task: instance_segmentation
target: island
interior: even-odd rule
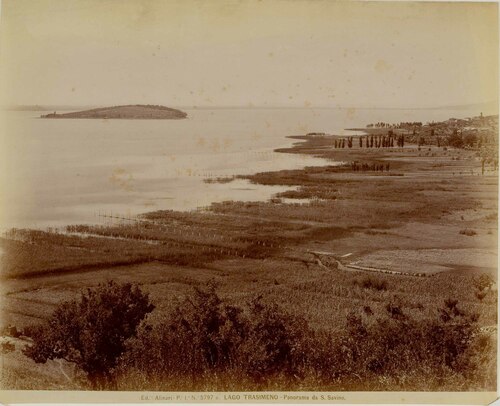
[[[41,115],[41,118],[64,118],[87,119],[182,119],[187,117],[187,113],[180,110],[175,109],[159,105],[141,105],[128,105],[105,107],[81,111],[65,113],[50,113],[45,115]]]

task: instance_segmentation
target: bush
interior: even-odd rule
[[[487,274],[483,274],[478,277],[474,279],[473,284],[476,290],[475,292],[475,296],[481,301],[484,299],[491,290],[493,285],[494,285],[494,281],[492,277]]]
[[[177,349],[186,361],[181,369],[188,366],[191,372],[195,370],[202,373],[209,370],[222,370],[231,366],[235,361],[235,354],[238,347],[247,334],[246,322],[242,317],[240,308],[224,304],[215,291],[215,287],[211,285],[208,290],[204,290],[196,288],[193,297],[186,299],[184,303],[175,310],[166,329],[169,334],[164,337],[164,342]],[[178,344],[172,343],[173,338]],[[172,367],[179,367],[179,365],[172,365]]]
[[[312,330],[304,319],[292,315],[274,303],[267,303],[259,296],[244,307],[233,306],[220,298],[212,284],[204,289],[195,289],[166,319],[154,326],[139,324],[152,309],[146,295],[129,285],[117,285],[112,282],[83,294],[80,301],[65,302],[59,307],[46,325],[26,330],[33,337],[34,343],[25,353],[38,362],[59,358],[74,362],[86,373],[94,388],[106,388],[136,390],[375,390],[485,390],[494,387],[495,366],[492,360],[496,350],[494,340],[477,328],[478,316],[464,311],[456,300],[447,299],[432,319],[414,319],[397,295],[377,311],[366,305],[347,315],[345,325],[329,332]],[[373,278],[365,278],[367,286],[379,286],[380,282]],[[478,286],[488,286],[487,280],[477,280]]]
[[[283,375],[287,377],[303,377],[305,365],[307,361],[307,352],[309,347],[307,341],[310,330],[305,320],[286,313],[275,304],[263,304],[261,296],[250,303],[250,312],[248,322],[248,336],[241,346],[239,357],[247,375],[251,377],[259,383],[270,381],[272,376]]]
[[[478,376],[482,376],[484,362],[477,362],[477,355],[486,349],[480,347],[476,338],[477,328],[477,316],[466,313],[459,308],[458,301],[447,299],[434,320],[415,320],[405,315],[399,304],[388,304],[386,309],[390,317],[378,317],[374,323],[368,324],[362,317],[353,313],[347,316],[346,332],[342,334],[341,344],[333,350],[340,354],[335,365],[339,370],[339,380],[344,390],[356,389],[393,390],[400,388],[406,390],[443,390],[442,385],[452,389],[459,382],[466,385],[479,381]],[[489,372],[494,377],[494,370]],[[490,356],[495,353],[491,351]]]
[[[372,289],[380,291],[383,290],[385,291],[388,288],[387,281],[368,276],[360,280],[356,279],[354,282],[354,284],[359,286],[365,289]]]
[[[456,300],[447,299],[433,319],[413,319],[397,297],[387,304],[380,315],[366,305],[358,315],[355,311],[347,316],[345,326],[336,332],[313,331],[305,320],[291,315],[273,303],[266,303],[259,297],[250,302],[246,308],[235,307],[224,303],[212,287],[206,290],[197,290],[178,307],[168,320],[155,328],[143,328],[138,337],[129,341],[129,349],[120,361],[121,389],[139,389],[160,390],[316,390],[328,388],[338,390],[429,390],[457,389],[460,381],[460,389],[492,386],[493,367],[484,372],[488,357],[483,353],[494,354],[495,347],[490,338],[478,335],[477,316],[463,311]]]
[[[459,234],[469,236],[473,236],[477,234],[476,231],[475,231],[471,229],[463,229],[461,230],[460,230]]]
[[[239,307],[224,304],[216,292],[214,286],[210,285],[206,290],[195,288],[193,295],[184,300],[175,310],[167,321],[154,328],[143,328],[137,338],[129,342],[129,350],[122,358],[118,369],[126,381],[132,374],[142,376],[145,388],[163,390],[184,390],[204,387],[203,382],[210,381],[220,389],[226,389],[229,382],[218,382],[218,376],[239,376],[253,388],[266,387],[278,376],[294,379],[303,375],[303,369],[307,352],[305,337],[309,331],[305,320],[289,315],[274,304],[264,304],[260,297],[253,300],[245,311]],[[125,382],[124,388],[131,389]]]
[[[141,329],[137,338],[128,342],[128,352],[122,357],[117,372],[124,377],[130,376],[131,371],[142,377],[146,388],[165,389],[165,383],[177,382],[176,390],[193,388],[199,378],[211,374],[217,374],[231,369],[237,361],[236,356],[238,347],[248,333],[248,327],[240,309],[223,303],[215,291],[215,287],[211,284],[206,290],[195,288],[193,294],[180,303],[167,320],[152,328],[147,326]]]
[[[111,281],[94,289],[89,289],[81,295],[80,300],[68,301],[59,305],[47,323],[26,330],[33,340],[33,344],[25,348],[24,353],[38,363],[44,363],[48,360],[55,359],[62,359],[74,363],[86,373],[91,384],[94,389],[102,389],[112,385],[112,370],[115,366],[118,358],[125,350],[125,341],[136,334],[137,327],[147,314],[151,312],[155,307],[149,303],[148,295],[142,293],[139,288],[130,284],[117,284]]]

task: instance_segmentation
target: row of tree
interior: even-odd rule
[[[407,128],[416,127],[420,127],[424,124],[421,122],[402,122],[395,124],[382,122],[378,122],[376,123],[372,123],[367,125],[367,128],[374,128],[372,127],[381,128]]]
[[[403,134],[397,137],[393,135],[391,130],[388,135],[374,135],[363,137],[358,138],[359,147],[363,148],[364,145],[367,148],[383,148],[394,147],[395,140],[398,147],[404,147],[405,138]],[[334,140],[334,148],[346,148],[344,147],[353,148],[353,137],[347,137],[347,143],[345,138],[337,139]]]
[[[351,169],[355,172],[360,171],[381,171],[381,172],[390,170],[390,164],[388,163],[384,164],[370,163],[372,164],[364,163],[359,163],[356,161],[352,161],[350,167],[351,165]]]

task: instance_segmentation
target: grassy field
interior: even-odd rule
[[[483,327],[497,326],[496,286],[485,298],[478,298],[475,283],[480,275],[487,274],[496,279],[497,251],[498,173],[489,168],[481,175],[481,163],[474,151],[428,147],[421,149],[411,145],[404,148],[362,149],[333,149],[331,137],[303,137],[293,148],[281,151],[319,156],[345,164],[257,174],[245,177],[254,183],[270,185],[286,185],[294,188],[266,202],[226,202],[214,204],[205,212],[186,213],[163,211],[146,214],[138,221],[102,226],[72,226],[58,233],[16,229],[0,240],[2,268],[1,298],[2,322],[20,329],[47,319],[57,304],[74,297],[82,288],[93,287],[106,280],[138,283],[150,296],[156,308],[147,321],[157,325],[196,287],[204,287],[210,281],[216,285],[218,294],[229,303],[242,306],[261,294],[263,302],[278,304],[292,314],[304,317],[315,331],[332,333],[345,331],[349,313],[358,312],[368,325],[385,312],[388,304],[395,303],[418,320],[432,320],[446,299],[456,299],[464,311],[480,314],[479,324]],[[66,362],[37,365],[21,354],[26,341],[16,340],[16,350],[4,356],[3,386],[13,388],[80,388],[82,383],[77,372]],[[353,161],[370,168],[383,165],[384,170],[353,170]],[[477,384],[476,389],[492,389],[490,382]],[[405,275],[385,273],[381,271],[401,272]],[[496,327],[487,334],[496,336]]]

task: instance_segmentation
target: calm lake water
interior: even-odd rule
[[[294,141],[285,137],[314,131],[341,134],[344,128],[363,126],[369,122],[426,121],[478,115],[479,111],[453,110],[291,109],[184,109],[188,114],[187,120],[90,120],[68,119],[50,120],[37,118],[45,112],[2,112],[0,147],[0,228],[61,226],[67,224],[100,222],[95,216],[96,212],[130,215],[161,209],[189,210],[226,200],[267,200],[274,194],[288,188],[255,185],[239,180],[224,184],[207,184],[202,179],[326,164],[324,160],[295,154],[274,153],[273,149],[292,145]]]

